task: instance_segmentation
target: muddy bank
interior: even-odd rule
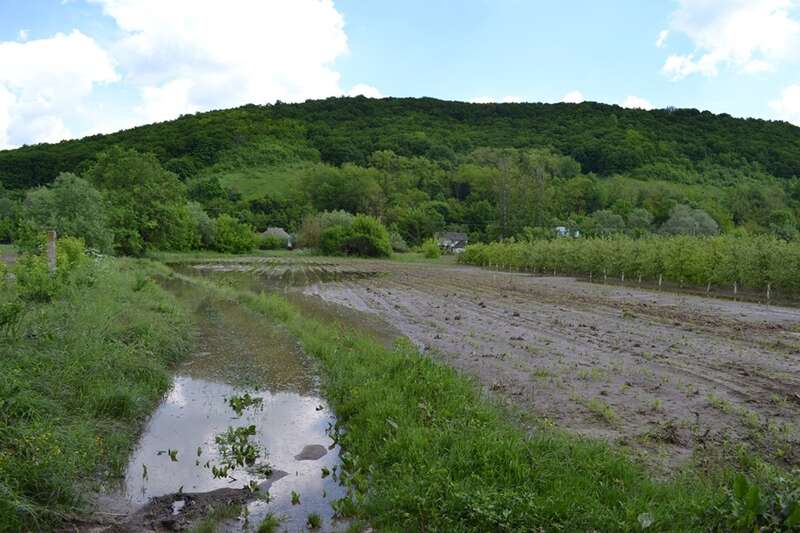
[[[477,378],[485,388],[536,415],[575,432],[602,437],[633,448],[655,464],[668,467],[686,460],[698,450],[704,455],[730,452],[737,443],[744,443],[772,461],[784,465],[800,465],[800,438],[797,425],[800,415],[800,310],[586,283],[570,279],[491,272],[469,267],[414,265],[385,262],[359,262],[361,270],[383,272],[381,276],[311,284],[303,292],[346,307],[372,313],[391,324],[422,348]]]

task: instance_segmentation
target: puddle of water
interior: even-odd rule
[[[345,489],[330,476],[322,477],[323,467],[331,471],[339,464],[339,449],[327,433],[335,420],[326,402],[320,396],[314,367],[289,336],[260,317],[233,303],[210,297],[186,283],[171,281],[166,286],[194,310],[197,327],[197,353],[178,369],[171,391],[149,420],[128,465],[125,478],[107,506],[116,510],[129,512],[141,507],[151,498],[181,491],[185,493],[206,492],[222,488],[242,488],[252,481],[257,484],[266,480],[264,475],[241,467],[234,469],[228,477],[214,478],[211,466],[220,466],[223,460],[216,438],[230,429],[255,425],[255,434],[248,439],[264,454],[255,465],[265,460],[277,473],[269,490],[269,502],[257,500],[248,504],[250,524],[254,529],[268,512],[284,518],[280,528],[294,531],[303,529],[309,513],[319,513],[326,531],[335,528],[331,502],[346,495]],[[229,403],[229,399],[247,393],[262,402],[246,408],[238,416]],[[315,460],[299,460],[295,458],[307,445],[321,445],[327,453]],[[300,495],[300,505],[292,505],[292,491]],[[229,524],[232,531],[242,530],[244,523]]]

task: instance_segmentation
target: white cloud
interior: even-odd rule
[[[646,99],[632,95],[627,97],[621,105],[626,108],[633,108],[637,109],[650,110],[654,109],[654,105]]]
[[[562,97],[561,101],[564,103],[573,103],[575,104],[583,102],[585,100],[584,96],[581,91],[574,90],[567,93]]]
[[[347,96],[364,96],[368,98],[383,98],[384,95],[376,88],[372,86],[365,84],[356,84],[347,92]]]
[[[734,67],[745,73],[756,73],[768,70],[785,61],[792,60],[800,51],[800,23],[796,11],[800,4],[799,0],[678,0],[680,6],[672,16],[671,29],[686,35],[695,46],[695,51],[687,54],[673,54],[668,57],[661,70],[674,81],[696,73],[708,76],[715,76],[722,67]]]
[[[660,32],[655,43],[655,47],[661,48],[665,43],[668,37],[670,32],[668,32],[670,31],[665,29]]]
[[[11,123],[11,111],[15,104],[16,100],[15,96],[0,83],[0,150],[5,149],[10,147],[9,143],[8,134]]]
[[[147,86],[142,89],[143,104],[136,109],[137,113],[147,121],[152,122],[174,119],[181,115],[195,112],[198,108],[189,102],[189,94],[195,84],[190,79],[176,79],[165,83],[161,86]]]
[[[25,29],[20,29],[18,32],[18,41],[23,42],[27,41],[29,38],[29,30]]]
[[[486,96],[481,96],[472,98],[467,101],[470,103],[519,103],[523,101],[523,97],[512,95],[502,97]]]
[[[229,0],[223,4],[215,0],[90,0],[101,5],[105,13],[114,19],[125,35],[113,50],[126,74],[126,80],[140,88],[143,103],[139,109],[142,119],[162,120],[176,116],[183,112],[281,100],[290,102],[342,94],[339,73],[333,69],[333,62],[348,51],[343,19],[330,0]],[[376,89],[357,85],[355,90],[371,95],[379,94]]]
[[[75,30],[68,34],[59,33],[50,38],[23,42],[0,42],[0,145],[7,147],[24,143],[57,141],[71,135],[65,124],[65,119],[79,114],[81,106],[97,84],[116,81],[118,77],[111,57],[96,42],[79,31]]]
[[[334,62],[349,52],[343,17],[329,0],[202,0],[86,0],[99,5],[118,25],[121,37],[104,51],[94,40],[78,31],[37,41],[0,43],[0,146],[56,140],[154,121],[168,120],[186,113],[280,100],[288,102],[342,95],[363,95],[374,98],[383,96],[377,88],[361,83],[344,90]],[[97,84],[117,81],[125,96],[104,105],[96,100],[87,105]],[[26,41],[28,34],[20,30],[19,41]]]
[[[780,119],[788,121],[800,126],[800,85],[792,85],[785,88],[782,92],[780,98],[770,102],[769,105]]]

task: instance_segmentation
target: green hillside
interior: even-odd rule
[[[30,187],[52,181],[59,171],[77,171],[98,152],[116,144],[155,154],[167,168],[186,175],[216,163],[229,152],[268,137],[284,149],[279,157],[320,157],[323,162],[366,164],[371,152],[389,149],[401,156],[423,156],[437,161],[450,162],[480,146],[524,148],[549,146],[576,159],[584,171],[605,175],[634,172],[679,180],[696,177],[708,163],[732,169],[753,165],[776,177],[789,178],[800,174],[800,128],[781,122],[736,118],[688,109],[645,111],[589,102],[580,104],[474,104],[428,99],[387,98],[378,100],[359,97],[310,101],[300,104],[250,105],[239,108],[184,116],[176,120],[52,145],[35,145],[0,153],[0,175],[8,188]]]
[[[179,221],[224,215],[262,230],[271,225],[299,231],[305,217],[316,212],[340,210],[371,215],[381,220],[401,241],[414,246],[441,230],[466,231],[472,240],[487,241],[505,237],[551,236],[555,225],[593,235],[666,233],[713,234],[732,231],[791,239],[797,237],[800,208],[800,129],[787,123],[735,118],[687,109],[636,110],[601,104],[474,104],[428,99],[371,99],[356,97],[239,108],[201,113],[115,133],[0,152],[0,241],[11,239],[27,216],[23,204],[26,190],[51,183],[62,171],[86,177],[103,193],[103,172],[93,170],[113,146],[118,159],[136,158],[134,152],[152,158],[141,164],[156,182],[170,176],[183,183],[170,188],[170,202],[194,202],[186,213],[182,207],[162,221],[142,221],[143,234],[135,238],[137,250],[153,246],[195,246],[195,230],[185,230],[186,238],[146,228],[178,227]],[[121,206],[125,201],[125,182],[141,176],[120,170],[113,179]]]

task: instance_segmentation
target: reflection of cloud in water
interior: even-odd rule
[[[145,504],[149,498],[175,492],[182,487],[184,492],[204,492],[225,487],[242,487],[252,480],[261,481],[240,468],[231,474],[236,479],[214,479],[210,469],[204,466],[209,459],[213,465],[220,459],[214,437],[232,427],[256,425],[256,434],[251,440],[264,449],[266,461],[275,469],[289,472],[288,476],[276,482],[270,490],[271,502],[267,505],[260,502],[251,506],[255,514],[281,509],[281,513],[296,517],[302,523],[309,512],[317,512],[326,519],[331,517],[330,501],[344,496],[344,490],[330,477],[323,479],[320,472],[323,465],[331,470],[338,462],[338,446],[317,461],[299,461],[293,458],[308,444],[320,444],[327,447],[334,443],[325,431],[334,420],[322,398],[283,392],[276,393],[260,392],[255,395],[263,398],[263,405],[249,408],[238,419],[226,400],[234,395],[242,395],[245,390],[222,384],[186,377],[176,377],[172,392],[152,416],[137,448],[132,455],[125,479],[123,496],[133,508]],[[302,506],[291,506],[290,491],[301,493]],[[166,453],[169,449],[178,451],[178,461],[174,463]],[[147,465],[148,477],[143,478],[143,465]],[[197,455],[197,447],[201,447],[201,456]]]
[[[290,517],[283,525],[291,530],[301,529],[309,513],[316,512],[329,524],[333,513],[330,502],[345,495],[345,489],[330,477],[321,478],[322,466],[332,470],[339,462],[339,448],[335,447],[317,461],[298,461],[293,458],[308,444],[334,445],[326,430],[335,421],[325,401],[316,395],[316,377],[292,339],[278,337],[277,330],[233,304],[204,299],[200,316],[196,316],[200,330],[199,343],[202,349],[181,367],[169,393],[151,417],[129,462],[123,486],[111,504],[115,507],[137,508],[153,497],[176,492],[182,488],[184,492],[205,492],[225,487],[240,488],[252,481],[263,481],[258,475],[251,475],[241,468],[230,473],[236,479],[215,479],[205,463],[218,464],[220,460],[215,437],[232,427],[256,425],[256,435],[250,440],[265,452],[262,459],[276,469],[289,474],[274,483],[270,490],[271,501],[251,503],[251,524],[256,525],[267,511]],[[228,403],[228,398],[246,393],[263,398],[263,403],[246,409],[239,418]],[[291,491],[301,493],[301,505],[291,506]],[[243,386],[237,378],[241,374],[254,378],[251,386]],[[180,298],[199,298],[184,286]],[[177,463],[171,460],[166,450],[177,450]],[[146,464],[148,477],[142,476]]]
[[[165,401],[168,403],[173,404],[177,406],[182,407],[186,405],[186,400],[184,396],[183,387],[183,383],[179,380],[175,380],[171,389]]]

